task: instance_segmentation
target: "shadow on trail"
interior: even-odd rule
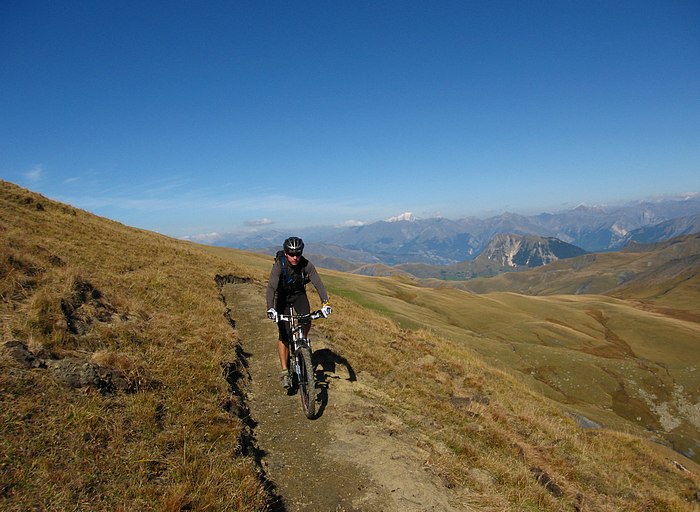
[[[317,392],[317,398],[319,405],[316,415],[314,419],[321,417],[328,402],[328,392],[330,379],[344,379],[353,382],[357,381],[355,371],[347,360],[326,347],[312,353],[312,361],[314,368]],[[348,377],[343,377],[338,371],[340,366],[346,369],[340,373],[347,373]]]

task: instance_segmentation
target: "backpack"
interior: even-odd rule
[[[306,266],[308,262],[305,258],[301,258],[296,271],[291,267],[284,254],[284,251],[278,251],[275,258],[279,263],[281,271],[280,278],[280,284],[282,295],[289,296],[302,294],[305,290],[305,286],[310,280],[306,271]]]

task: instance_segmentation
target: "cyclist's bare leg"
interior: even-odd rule
[[[289,347],[282,341],[278,339],[278,352],[282,370],[288,370]]]

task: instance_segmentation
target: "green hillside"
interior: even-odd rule
[[[0,182],[0,257],[2,340],[0,355],[0,506],[1,510],[281,510],[255,445],[256,421],[250,418],[248,401],[265,399],[246,395],[245,346],[222,300],[217,276],[248,282],[262,293],[272,259],[241,251],[195,245],[124,226]],[[318,327],[339,359],[349,362],[358,376],[353,399],[377,411],[359,418],[387,439],[397,438],[398,425],[380,423],[389,414],[417,439],[411,447],[426,455],[420,470],[437,479],[457,510],[609,511],[696,510],[700,499],[700,472],[693,462],[669,448],[690,453],[691,435],[697,440],[698,360],[698,324],[619,297],[566,295],[534,297],[502,292],[479,295],[452,288],[429,288],[403,277],[371,277],[324,271],[322,276],[331,293],[335,314]],[[314,468],[299,468],[298,479],[314,479]],[[364,436],[365,447],[383,440],[376,436]],[[296,429],[313,428],[313,423],[300,418]],[[358,409],[352,402],[344,405],[351,416]]]
[[[498,291],[510,291],[531,295],[576,294],[608,294],[620,297],[652,300],[659,304],[674,305],[690,311],[700,311],[697,301],[689,300],[697,296],[700,286],[700,233],[681,237],[663,243],[637,246],[633,250],[611,253],[589,254],[570,259],[557,261],[551,264],[527,271],[502,274],[492,278],[477,278],[462,284],[462,288],[479,293]]]
[[[337,290],[367,307],[389,316],[407,328],[424,328],[469,349],[491,364],[507,371],[515,371],[519,379],[530,387],[561,403],[572,413],[580,414],[608,426],[624,430],[631,429],[662,439],[697,461],[699,424],[696,404],[700,389],[699,367],[700,324],[658,312],[658,308],[605,296],[583,295],[532,297],[502,292],[479,295],[451,288],[433,289],[420,287],[408,281],[338,276],[330,280]]]

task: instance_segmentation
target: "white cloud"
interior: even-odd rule
[[[245,225],[251,227],[256,227],[270,225],[275,223],[271,219],[265,218],[261,218],[263,219],[248,220],[244,222]]]
[[[198,234],[185,236],[181,237],[182,240],[186,240],[201,243],[211,243],[218,240],[222,237],[219,233],[212,232],[210,233]]]
[[[43,164],[38,164],[33,167],[24,173],[25,178],[31,182],[35,183],[41,180],[43,176]]]
[[[337,225],[337,227],[354,227],[361,226],[366,224],[366,222],[357,220],[349,219]]]

